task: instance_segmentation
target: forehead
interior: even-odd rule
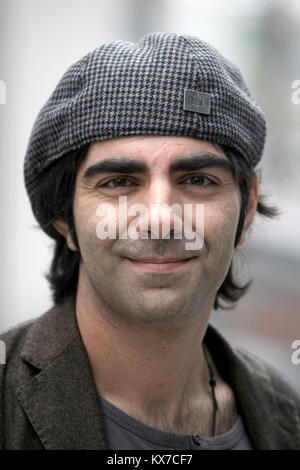
[[[138,136],[128,136],[115,138],[90,144],[85,160],[82,166],[82,171],[90,165],[110,157],[127,158],[129,157],[142,160],[151,167],[154,165],[167,166],[170,162],[178,157],[182,157],[196,154],[207,153],[212,153],[222,158],[226,158],[222,149],[216,144],[191,137],[181,136],[171,136],[142,135]]]

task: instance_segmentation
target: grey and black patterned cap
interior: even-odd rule
[[[155,32],[146,35],[136,43],[120,41],[105,43],[72,65],[65,73],[52,94],[38,115],[31,134],[24,162],[25,185],[33,208],[35,195],[40,183],[41,176],[54,161],[68,154],[68,158],[72,158],[71,150],[79,149],[86,144],[120,136],[141,135],[163,135],[190,136],[235,149],[253,168],[261,158],[265,142],[266,126],[264,115],[249,92],[238,67],[222,56],[213,46],[194,36]]]

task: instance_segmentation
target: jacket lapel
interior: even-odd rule
[[[255,449],[300,449],[299,400],[292,398],[294,392],[288,396],[284,392],[286,388],[277,370],[253,354],[238,346],[231,346],[227,341],[213,326],[209,324],[204,340],[211,352],[222,375],[232,388],[234,392],[238,408],[249,436]]]
[[[74,304],[74,298],[62,307],[55,307],[40,318],[32,327],[21,355],[24,360],[40,372],[18,389],[18,397],[24,410],[46,449],[108,449],[104,430],[99,397],[92,374],[88,357],[77,326]]]

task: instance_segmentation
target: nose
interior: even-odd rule
[[[144,193],[141,201],[145,207],[145,212],[139,220],[140,230],[142,232],[148,232],[152,239],[165,238],[170,238],[172,233],[173,234],[181,232],[181,206],[178,200],[176,201],[174,188],[172,188],[172,184],[165,177],[158,177],[150,183],[149,187]]]

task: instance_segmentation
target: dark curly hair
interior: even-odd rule
[[[81,256],[73,216],[73,204],[76,176],[78,171],[86,156],[89,145],[87,145],[78,151],[74,151],[66,155],[52,164],[47,172],[42,176],[40,185],[35,197],[34,213],[38,215],[40,227],[55,240],[54,254],[49,271],[45,275],[50,285],[54,304],[61,304],[70,297],[76,295],[79,270],[79,264]],[[220,146],[232,164],[234,176],[240,187],[241,199],[241,208],[234,246],[238,244],[242,233],[253,179],[255,172],[247,163],[244,158],[231,148]],[[246,293],[253,280],[249,280],[245,285],[240,285],[233,273],[233,259],[225,279],[217,292],[213,308],[233,309],[237,301]],[[62,218],[68,223],[72,239],[78,251],[73,251],[68,248],[65,238],[52,226],[55,218]],[[270,206],[265,202],[266,196],[260,193],[257,208],[257,214],[271,218],[278,216],[280,212],[276,206]],[[229,305],[220,304],[220,299],[224,299]],[[260,180],[262,175],[257,171]]]

